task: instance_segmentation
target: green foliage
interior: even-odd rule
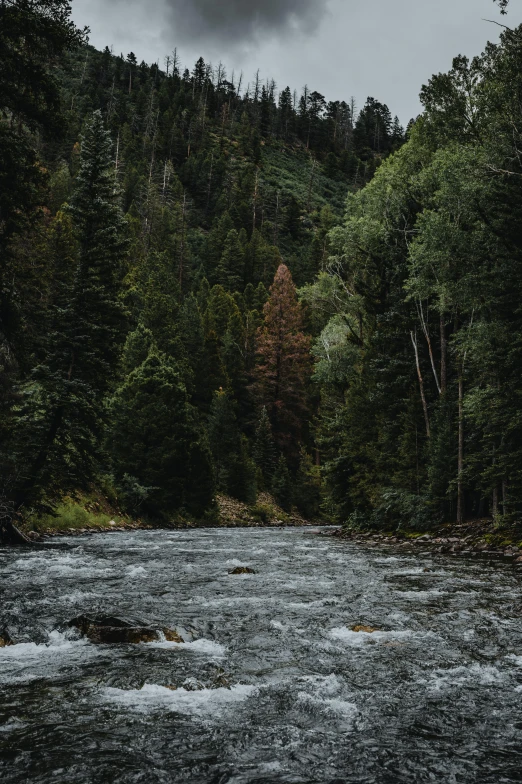
[[[123,261],[126,247],[123,218],[115,200],[113,183],[110,174],[112,145],[98,112],[85,129],[79,172],[67,217],[58,215],[49,234],[49,249],[54,267],[46,317],[48,333],[42,342],[39,353],[41,358],[20,388],[22,399],[17,412],[14,436],[17,479],[13,481],[12,493],[16,507],[38,505],[92,481],[96,475],[102,452],[101,446],[104,421],[104,399],[110,387],[111,374],[117,364],[125,329],[124,313],[119,300]]]
[[[151,353],[142,365],[132,371],[115,393],[110,404],[112,424],[110,447],[117,484],[131,483],[147,493],[143,500],[143,508],[153,514],[168,516],[181,509],[198,515],[212,503],[213,491],[211,459],[202,434],[198,427],[195,412],[189,402],[185,386],[175,364],[162,355]]]
[[[238,424],[236,413],[236,404],[228,392],[221,390],[214,394],[208,424],[209,441],[214,461],[216,485],[219,490],[247,503],[254,503],[257,495],[255,467],[248,453],[248,446],[245,438],[241,434]]]
[[[291,511],[294,498],[294,489],[293,482],[285,456],[281,454],[272,477],[272,490],[274,497],[283,510],[287,512]]]
[[[266,525],[274,518],[275,514],[274,508],[267,504],[263,504],[259,503],[254,506],[249,508],[249,512],[253,518]]]
[[[191,71],[138,64],[135,55],[117,56],[90,48],[70,20],[70,5],[63,0],[17,0],[0,4],[0,444],[0,490],[17,509],[50,509],[64,497],[114,471],[118,496],[130,511],[168,518],[182,510],[209,521],[215,516],[214,485],[249,503],[255,503],[257,478],[269,487],[279,450],[289,459],[282,483],[300,482],[310,510],[316,507],[314,467],[298,468],[302,446],[310,453],[315,446],[310,420],[317,402],[309,392],[309,335],[323,318],[301,310],[292,280],[308,288],[325,265],[330,251],[329,231],[341,221],[345,195],[369,181],[378,163],[402,143],[398,127],[388,122],[387,107],[374,102],[364,115],[367,128],[380,131],[358,147],[354,107],[305,88],[297,107],[289,87],[277,97],[274,82],[243,94],[223,75],[218,85],[201,57]],[[256,432],[257,412],[266,406],[277,449],[268,430]]]
[[[272,427],[266,406],[263,406],[256,428],[253,449],[253,457],[254,461],[260,470],[263,481],[266,488],[270,488],[277,461],[277,452],[273,436]]]
[[[421,92],[425,111],[409,132],[409,142],[379,167],[372,182],[348,200],[346,225],[330,232],[332,254],[327,269],[314,285],[303,287],[302,298],[309,307],[330,317],[316,320],[321,333],[313,350],[316,360],[315,379],[321,386],[321,415],[319,429],[328,494],[324,505],[340,519],[388,529],[406,524],[423,531],[443,519],[465,520],[465,516],[504,515],[517,520],[522,513],[522,421],[520,415],[520,374],[522,369],[520,303],[522,237],[516,215],[522,203],[516,133],[509,119],[517,112],[514,95],[521,82],[522,28],[504,31],[500,46],[489,45],[483,55],[471,61],[458,56],[449,73],[435,76]],[[360,137],[390,119],[376,103],[368,103],[355,128]]]
[[[294,499],[297,509],[305,518],[314,519],[318,518],[320,514],[322,495],[322,488],[320,467],[314,463],[311,457],[310,457],[303,448],[296,478]]]

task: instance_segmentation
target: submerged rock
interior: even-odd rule
[[[256,574],[255,570],[249,567],[237,567],[229,571],[229,574],[232,575]]]
[[[69,626],[76,628],[93,643],[100,644],[134,644],[156,642],[164,640],[169,642],[184,643],[183,638],[173,629],[159,629],[114,616],[106,615],[81,615],[69,621]]]

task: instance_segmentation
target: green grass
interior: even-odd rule
[[[55,509],[55,515],[43,515],[37,518],[31,518],[28,522],[29,527],[40,532],[51,531],[59,532],[63,531],[94,528],[111,528],[110,522],[114,521],[119,526],[129,521],[120,515],[111,514],[106,511],[90,509],[94,504],[86,499],[81,499],[82,502],[67,498]]]

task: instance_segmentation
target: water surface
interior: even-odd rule
[[[383,784],[432,782],[482,784],[522,781],[522,603],[518,579],[509,568],[421,553],[412,555],[319,537],[309,529],[223,529],[186,532],[139,532],[72,538],[42,551],[0,550],[0,621],[7,621],[18,645],[0,650],[0,777],[3,784],[33,783],[104,784],[183,782],[202,784],[378,782]],[[67,629],[67,620],[87,610],[130,615],[152,624],[181,628],[187,644],[94,646]],[[239,564],[254,567],[256,575],[232,576],[227,572]],[[351,628],[360,623],[380,629],[374,634],[354,633]]]

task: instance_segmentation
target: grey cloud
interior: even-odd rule
[[[328,0],[165,0],[175,33],[180,34],[186,40],[198,41],[210,38],[214,41],[218,40],[241,46],[254,41],[267,34],[278,34],[293,28],[297,28],[309,32],[314,30],[325,13]]]

